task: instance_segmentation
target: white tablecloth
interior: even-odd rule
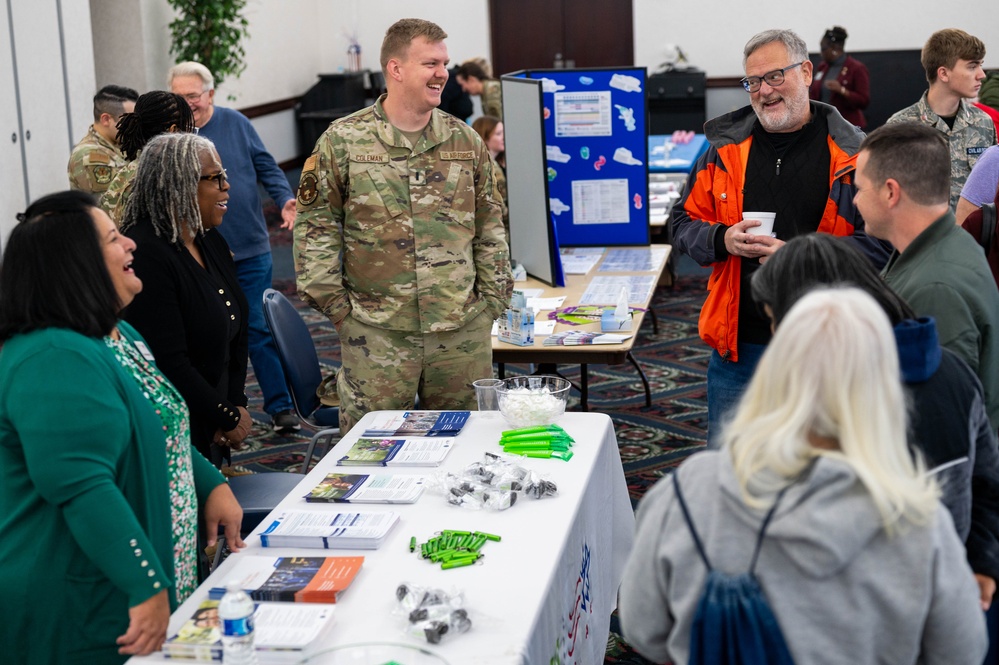
[[[247,553],[281,556],[365,555],[364,567],[337,604],[335,624],[322,641],[325,648],[357,642],[376,641],[403,642],[427,648],[454,665],[482,664],[587,665],[602,663],[620,579],[633,542],[634,520],[612,423],[605,414],[569,412],[558,422],[576,441],[572,460],[526,459],[521,463],[558,484],[558,496],[538,500],[523,498],[506,512],[476,511],[448,505],[442,495],[427,491],[415,505],[365,505],[352,507],[363,511],[396,510],[402,519],[377,551],[262,548],[256,532],[247,539]],[[405,633],[406,619],[393,614],[396,587],[401,583],[463,591],[473,629],[465,635],[446,635],[440,645],[432,645]],[[456,472],[488,452],[499,452],[499,432],[508,427],[501,415],[473,412],[444,465],[436,468],[339,467],[340,472],[433,474],[444,470]],[[409,552],[410,536],[423,543],[441,529],[480,531],[501,535],[502,542],[489,542],[482,548],[485,558],[476,566],[446,570]],[[309,504],[302,497],[328,473],[337,470],[335,463],[376,415],[370,413],[325,457],[277,509],[331,510],[346,504]],[[231,556],[170,619],[172,635],[240,556]],[[163,661],[161,653],[130,660],[131,664]]]

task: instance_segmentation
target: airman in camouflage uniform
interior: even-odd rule
[[[136,91],[130,88],[114,85],[109,85],[101,88],[94,97],[94,121],[87,133],[72,150],[67,169],[71,189],[87,191],[98,196],[107,190],[115,173],[126,161],[116,141],[117,130],[116,125],[122,115],[133,111],[138,95]]]
[[[955,29],[943,29],[932,34],[923,47],[920,58],[930,86],[918,102],[892,115],[886,123],[915,121],[935,128],[948,137],[951,159],[951,189],[950,204],[952,211],[957,208],[961,191],[972,169],[987,148],[996,144],[996,128],[990,117],[971,103],[978,93],[985,75],[982,65],[985,55],[985,46],[981,40],[961,30]]]
[[[956,208],[961,191],[971,171],[981,154],[989,147],[996,144],[996,132],[995,125],[990,117],[966,99],[960,100],[957,114],[952,128],[931,109],[927,101],[927,93],[924,93],[919,102],[896,113],[890,117],[887,123],[915,121],[935,128],[948,137],[951,160],[951,189],[950,204],[952,209]]]
[[[72,150],[67,169],[71,189],[86,191],[95,194],[99,194],[107,190],[116,171],[126,163],[117,145],[107,141],[92,125],[86,135]]]
[[[131,192],[131,187],[138,165],[138,158],[124,164],[116,173],[107,189],[101,196],[99,202],[100,207],[109,215],[116,225],[120,226],[124,213],[124,209]]]
[[[298,291],[311,305],[328,316],[341,334],[342,367],[338,377],[341,427],[345,432],[368,410],[411,408],[414,394],[419,394],[421,407],[430,409],[475,408],[471,381],[492,375],[490,328],[493,320],[508,306],[512,288],[508,250],[489,152],[479,137],[468,125],[435,108],[447,75],[446,34],[432,23],[406,18],[389,28],[381,55],[388,91],[372,106],[334,122],[320,138],[303,169],[298,197],[298,217],[294,229]],[[402,34],[403,46],[392,53],[391,39]],[[403,132],[390,119],[412,130]],[[417,110],[408,116],[399,109]]]

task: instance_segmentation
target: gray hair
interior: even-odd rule
[[[201,156],[211,154],[216,166],[222,168],[215,155],[214,144],[206,138],[191,133],[165,133],[150,140],[142,150],[138,162],[137,171],[132,184],[132,191],[122,219],[121,230],[124,231],[139,223],[151,224],[156,235],[179,247],[183,242],[183,228],[187,228],[193,236],[203,233],[198,197],[198,188],[201,176]]]
[[[203,91],[214,90],[214,78],[209,69],[200,63],[193,61],[187,61],[176,64],[169,70],[167,82],[167,87],[170,87],[174,78],[185,76],[197,76],[203,81]]]
[[[745,67],[748,57],[761,47],[774,42],[781,42],[785,47],[792,63],[801,62],[808,60],[808,51],[806,42],[793,31],[786,29],[773,29],[758,33],[747,42],[744,48],[743,66]]]

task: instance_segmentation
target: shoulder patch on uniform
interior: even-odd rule
[[[106,165],[95,165],[91,167],[94,178],[97,183],[104,185],[110,183],[112,176],[112,170],[110,166]]]
[[[473,160],[475,156],[475,151],[441,151],[439,154],[441,159],[446,160]]]
[[[87,159],[90,163],[95,164],[110,164],[110,157],[105,153],[100,151],[94,150],[87,155]]]
[[[315,202],[318,196],[318,179],[314,172],[309,171],[302,174],[298,195],[298,202],[304,206],[308,206]]]
[[[303,171],[314,171],[316,166],[317,160],[317,155],[312,154],[305,162],[302,168]]]
[[[350,161],[362,163],[389,163],[390,159],[389,154],[367,154],[363,153],[357,154],[352,153],[350,156]]]

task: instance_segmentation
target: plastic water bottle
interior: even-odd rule
[[[241,588],[239,582],[230,582],[218,607],[218,614],[222,625],[223,665],[257,665],[258,661],[254,645],[254,629],[253,616],[255,609],[255,604],[248,594]]]

